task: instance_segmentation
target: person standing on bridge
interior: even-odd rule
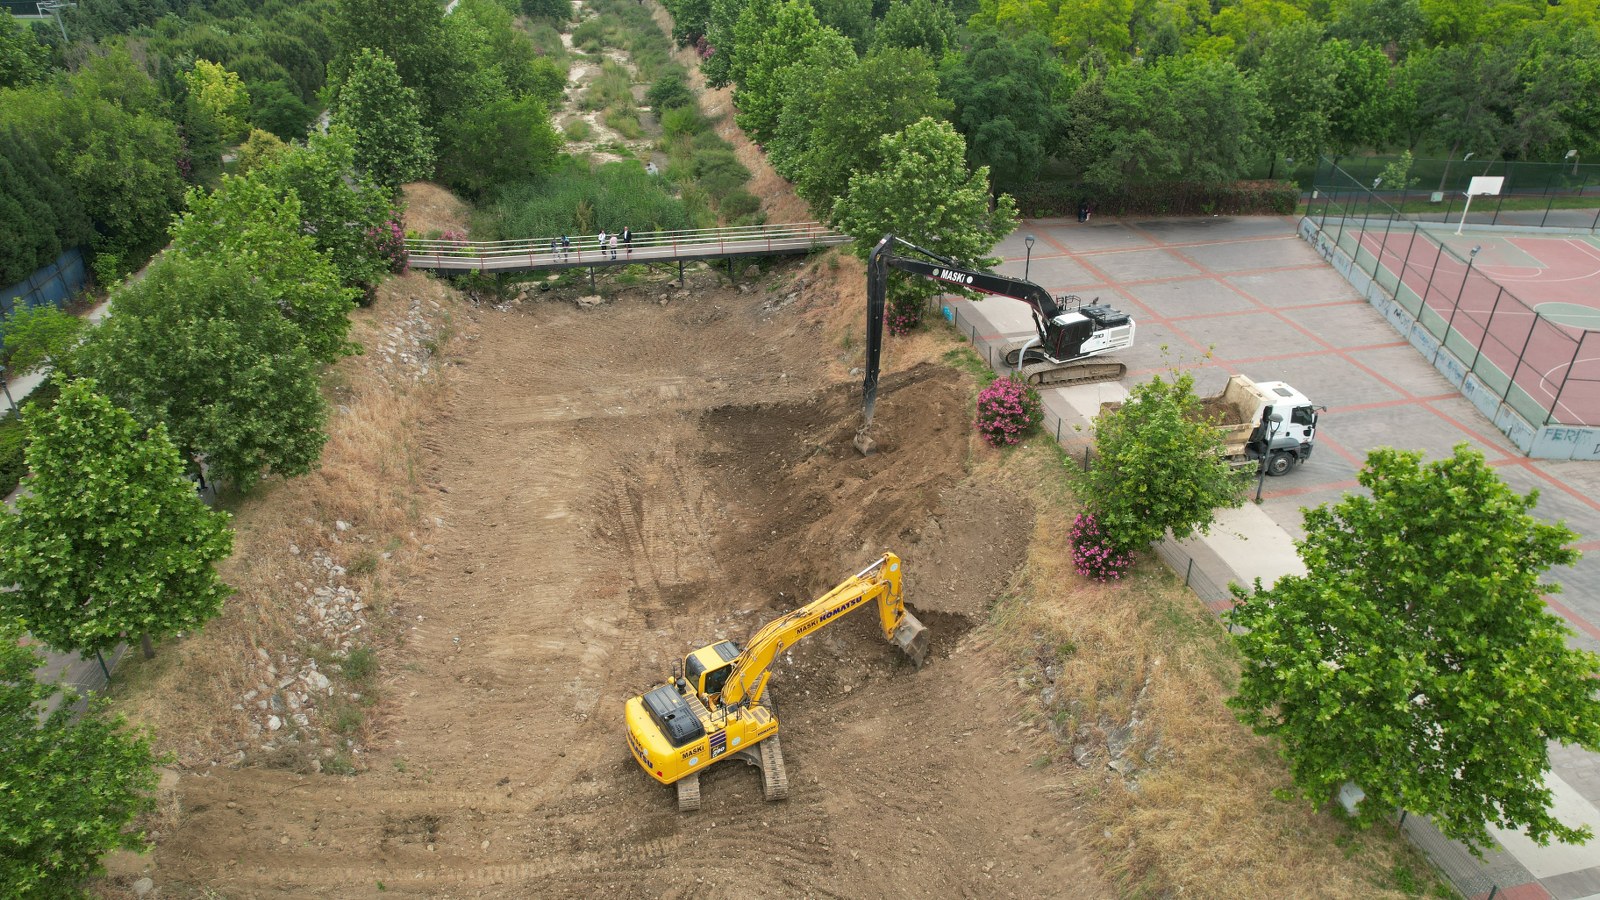
[[[609,247],[610,259],[617,260],[619,239],[617,234],[613,233],[609,238]]]
[[[602,228],[598,233],[597,243],[599,255],[603,258],[605,253],[608,235],[606,231]]]
[[[625,225],[621,237],[622,243],[626,249],[626,254],[630,259],[632,250],[631,243],[632,237],[631,228]]]
[[[572,247],[569,237],[565,234],[560,237],[561,253],[561,257],[562,261],[566,261],[570,255]]]

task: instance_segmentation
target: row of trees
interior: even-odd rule
[[[1321,6],[1262,0],[1207,6],[1121,2],[948,3],[943,0],[668,0],[681,42],[699,44],[710,83],[735,85],[742,123],[812,202],[842,183],[812,146],[814,135],[861,134],[878,124],[851,107],[891,106],[912,120],[923,114],[948,116],[968,140],[970,165],[991,167],[997,189],[1014,191],[1049,171],[1103,192],[1152,181],[1219,182],[1276,169],[1283,158],[1311,161],[1317,153],[1401,147],[1490,158],[1561,159],[1571,148],[1588,157],[1600,142],[1600,17],[1583,4],[1420,3],[1415,0],[1347,0]]]
[[[1544,596],[1560,590],[1541,578],[1551,567],[1576,562],[1573,531],[1531,517],[1539,493],[1515,494],[1480,454],[1461,444],[1447,457],[1425,464],[1419,452],[1373,450],[1357,480],[1368,492],[1307,510],[1300,554],[1308,573],[1283,577],[1270,589],[1233,587],[1238,604],[1230,615],[1244,663],[1237,694],[1228,700],[1246,724],[1280,740],[1298,794],[1318,806],[1330,805],[1342,787],[1352,782],[1366,793],[1355,818],[1369,824],[1402,809],[1424,813],[1444,832],[1475,847],[1491,843],[1486,823],[1526,831],[1535,841],[1583,842],[1590,829],[1557,820],[1544,779],[1552,740],[1600,751],[1599,656],[1568,647],[1569,627],[1545,607]],[[1250,476],[1232,471],[1222,457],[1221,431],[1205,422],[1189,374],[1137,384],[1125,405],[1096,422],[1094,462],[1074,476],[1087,510],[1075,530],[1076,554],[1086,575],[1113,576],[1170,529],[1179,539],[1209,528],[1216,508],[1239,506]]]

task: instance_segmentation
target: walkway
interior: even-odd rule
[[[1563,520],[1577,533],[1588,558],[1551,574],[1566,590],[1548,600],[1551,609],[1570,623],[1573,645],[1600,651],[1600,522],[1600,464],[1527,459],[1296,234],[1297,220],[1286,217],[1176,219],[1080,223],[1064,220],[1029,221],[996,248],[1004,274],[1027,275],[1056,294],[1071,292],[1116,306],[1134,317],[1139,327],[1139,344],[1120,355],[1133,379],[1145,379],[1179,365],[1194,373],[1200,393],[1216,391],[1233,372],[1295,384],[1329,409],[1322,417],[1316,455],[1283,477],[1265,479],[1264,503],[1224,512],[1210,535],[1156,548],[1214,612],[1228,608],[1227,585],[1303,571],[1293,541],[1304,534],[1301,508],[1336,501],[1351,490],[1368,451],[1384,445],[1421,450],[1432,461],[1463,440],[1481,452],[1516,491],[1541,490],[1536,516]],[[1437,834],[1422,816],[1409,816],[1404,829],[1469,897],[1600,900],[1600,837],[1583,847],[1537,847],[1520,834],[1493,830],[1500,846],[1482,864]],[[1554,746],[1548,783],[1562,821],[1591,824],[1600,834],[1600,753]],[[1034,332],[1028,311],[1020,302],[947,300],[948,315],[987,359],[997,348]],[[1090,439],[1083,427],[1105,403],[1127,395],[1121,383],[1042,390],[1047,426],[1078,459]]]
[[[695,261],[771,255],[799,255],[850,242],[852,238],[818,223],[787,224],[639,233],[633,234],[631,250],[620,242],[615,255],[599,246],[597,236],[572,237],[569,249],[561,249],[558,237],[486,242],[469,240],[407,239],[407,251],[411,268],[442,273],[477,271],[495,272],[556,271],[573,268]]]

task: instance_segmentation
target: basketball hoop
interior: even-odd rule
[[[1466,192],[1466,202],[1463,208],[1462,216],[1455,234],[1460,237],[1469,210],[1472,198],[1479,195],[1499,195],[1504,181],[1504,176],[1473,176]]]

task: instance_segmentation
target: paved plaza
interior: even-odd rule
[[[1177,368],[1193,371],[1201,394],[1219,391],[1230,374],[1289,382],[1328,410],[1321,416],[1313,458],[1281,477],[1267,479],[1262,505],[1228,513],[1193,555],[1219,584],[1300,571],[1291,542],[1304,535],[1301,508],[1332,502],[1353,488],[1368,450],[1382,446],[1421,450],[1430,459],[1446,456],[1461,441],[1481,451],[1516,491],[1540,490],[1536,515],[1564,522],[1578,534],[1584,560],[1552,574],[1565,588],[1549,605],[1572,626],[1575,645],[1600,652],[1600,504],[1600,463],[1527,459],[1323,260],[1296,232],[1297,220],[1289,217],[1214,217],[1170,220],[1029,220],[996,248],[1004,274],[1029,277],[1057,295],[1072,294],[1116,306],[1134,317],[1139,331],[1135,347],[1119,355],[1129,368],[1126,384]],[[1501,897],[1600,898],[1600,837],[1585,847],[1537,848],[1520,835],[1502,834],[1506,854],[1492,856]],[[1026,306],[1004,298],[946,301],[952,315],[982,354],[1034,333]],[[1600,826],[1600,755],[1557,747],[1550,786],[1563,817]],[[1048,422],[1061,421],[1060,437],[1069,447],[1087,440],[1080,427],[1102,402],[1124,396],[1120,384],[1044,390]]]

